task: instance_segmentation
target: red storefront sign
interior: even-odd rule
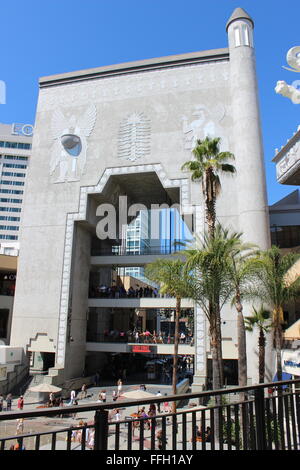
[[[149,346],[145,345],[139,345],[135,346],[132,346],[132,352],[146,353],[150,353],[151,351]]]

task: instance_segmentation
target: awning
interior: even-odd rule
[[[290,327],[286,329],[283,335],[285,340],[295,340],[300,339],[300,319],[297,321],[292,325]]]

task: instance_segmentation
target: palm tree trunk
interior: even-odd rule
[[[221,317],[219,305],[217,305],[216,308],[216,331],[217,339],[218,359],[219,374],[220,380],[220,387],[221,389],[224,385],[224,372],[223,365],[222,344],[222,340],[221,321]]]
[[[221,388],[220,367],[218,342],[218,337],[216,325],[216,319],[213,319],[210,324],[211,353],[212,355],[212,374],[213,390],[218,390]],[[214,428],[213,432],[214,432],[216,442],[218,442],[219,438],[220,425],[219,416],[219,411],[217,407],[214,412]],[[216,395],[215,400],[215,405],[220,407],[221,403],[221,397]]]
[[[243,313],[243,307],[241,302],[241,298],[239,289],[237,288],[235,305],[237,312],[237,328],[238,350],[238,382],[240,387],[247,386],[247,362],[246,339],[246,335],[244,318]],[[240,418],[240,429],[246,429],[249,433],[249,422],[247,418],[241,413]],[[247,393],[240,391],[239,398],[241,402],[247,400]]]
[[[174,346],[173,367],[172,389],[173,396],[177,394],[177,370],[178,358],[179,336],[179,320],[181,308],[181,299],[180,297],[176,297],[176,303],[175,324],[175,331]],[[176,401],[174,401],[172,405],[173,413],[177,412],[176,411]]]
[[[215,325],[211,325],[210,329],[211,343],[212,365],[212,376],[213,390],[217,390],[221,388],[220,368],[219,365],[219,356],[218,339],[217,330]]]
[[[209,237],[214,238],[215,230],[216,213],[215,209],[216,197],[214,188],[213,177],[213,171],[210,167],[206,172],[205,176],[204,189],[205,200],[206,214],[206,219],[208,227],[208,231]]]
[[[259,335],[259,339],[258,343],[259,347],[259,383],[264,383],[265,377],[265,336],[262,328],[260,328]]]
[[[244,387],[247,386],[247,362],[246,339],[246,335],[244,319],[243,312],[243,307],[240,298],[240,294],[239,289],[237,289],[236,296],[236,309],[238,313],[237,324],[238,346],[238,382],[240,387]]]
[[[281,308],[279,307],[280,308],[276,308],[275,314],[274,325],[274,332],[275,346],[277,362],[277,377],[278,381],[282,381],[282,367],[281,358],[282,340],[282,336],[281,315]]]

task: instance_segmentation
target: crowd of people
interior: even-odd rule
[[[90,288],[89,297],[92,298],[132,298],[153,297],[153,298],[157,297],[161,297],[157,288],[148,286],[144,287],[138,285],[136,288],[131,287],[126,290],[123,285],[119,286],[114,285],[109,287],[105,285],[99,285],[101,286],[92,287]]]
[[[6,397],[5,399],[2,393],[0,393],[0,411],[11,411],[12,407],[12,394],[10,393],[6,395]],[[23,402],[24,404],[24,401]],[[19,409],[19,406],[18,407]]]
[[[174,344],[174,335],[169,334],[164,331],[156,332],[155,331],[151,332],[147,329],[143,331],[136,330],[138,329],[126,331],[116,329],[110,330],[106,329],[103,334],[104,336],[104,341],[113,342],[126,342],[141,343],[164,344]],[[193,337],[191,333],[182,331],[179,335],[179,340],[180,344],[189,344],[193,345]]]

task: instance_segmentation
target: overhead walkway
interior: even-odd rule
[[[89,352],[96,352],[119,353],[134,353],[134,352],[163,355],[174,355],[174,344],[167,344],[145,343],[131,343],[109,342],[86,342],[86,350]],[[179,344],[178,353],[180,355],[195,355],[195,347],[188,344]]]
[[[176,298],[169,298],[159,297],[155,298],[151,297],[143,297],[141,298],[88,298],[88,307],[99,307],[122,308],[147,308],[151,309],[162,308],[176,308]],[[181,308],[194,308],[194,302],[190,299],[182,299],[181,304]]]
[[[91,256],[91,266],[109,266],[128,267],[132,266],[137,267],[141,267],[153,262],[159,259],[172,259],[181,255],[177,254],[167,254],[161,253],[159,254],[145,254],[133,255],[135,254],[116,255],[112,254],[108,255],[95,256]],[[183,255],[180,256],[183,258]]]

